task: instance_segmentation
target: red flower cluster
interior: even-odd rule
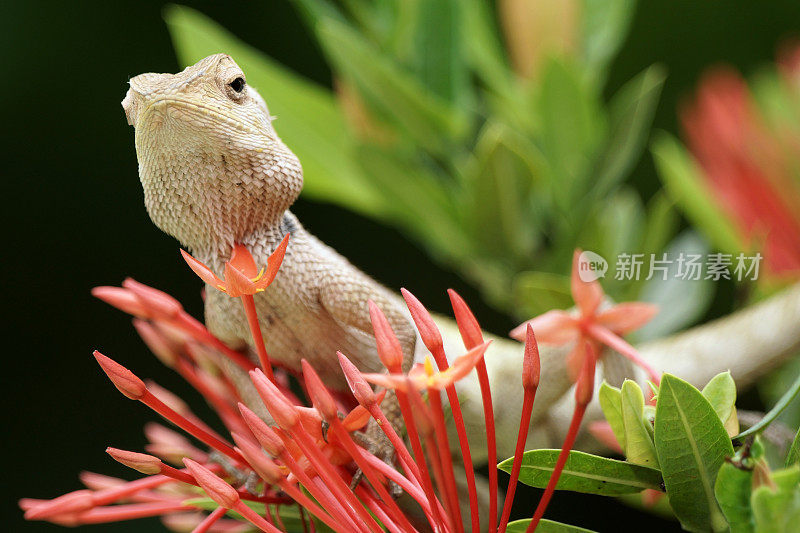
[[[313,526],[315,520],[338,532],[415,532],[417,527],[388,491],[390,480],[415,500],[431,530],[446,532],[464,532],[441,391],[447,394],[459,442],[469,495],[471,531],[479,532],[478,500],[470,449],[454,383],[476,369],[482,392],[487,428],[491,484],[489,531],[506,530],[540,373],[538,351],[531,325],[527,326],[523,364],[523,410],[509,492],[498,527],[496,454],[493,410],[484,356],[489,345],[468,306],[453,290],[449,294],[467,353],[448,362],[439,330],[421,303],[407,291],[402,291],[420,336],[433,357],[403,374],[401,347],[385,316],[374,303],[368,302],[378,350],[387,374],[362,374],[343,353],[337,355],[357,406],[350,410],[327,388],[311,366],[303,360],[300,383],[307,399],[306,405],[289,390],[289,375],[280,369],[273,373],[267,357],[257,369],[244,355],[228,348],[165,293],[127,279],[121,288],[95,288],[94,295],[135,316],[136,329],[155,354],[196,388],[214,409],[230,436],[223,436],[193,414],[181,400],[155,384],[142,381],[128,369],[97,351],[94,355],[106,375],[124,396],[141,402],[202,444],[199,448],[174,431],[152,423],[145,430],[150,443],[144,453],[108,448],[112,458],[148,476],[129,482],[89,473],[82,478],[88,488],[50,500],[23,499],[20,503],[28,519],[75,525],[161,515],[166,526],[181,531],[238,531],[254,526],[263,531],[285,531],[291,505],[299,507],[291,518]],[[186,262],[208,283],[244,299],[267,287],[277,272],[286,247],[286,239],[260,274],[246,248],[238,246],[222,280],[185,253]],[[531,532],[542,516],[576,436],[584,412],[593,395],[595,354],[591,341],[586,344],[576,388],[576,411],[553,475],[530,526]],[[374,418],[395,449],[399,467],[391,467],[365,449],[353,435]],[[247,371],[263,404],[247,406],[223,370],[223,358],[230,358]],[[410,450],[380,408],[385,392],[375,392],[369,382],[395,391],[406,428]],[[357,469],[368,480],[350,488]],[[576,286],[576,296],[585,301],[584,293],[597,288]],[[251,328],[256,346],[261,339],[260,329]],[[265,422],[267,410],[274,423]]]
[[[778,278],[796,279],[800,274],[800,184],[797,179],[798,151],[800,147],[800,126],[791,110],[785,112],[785,124],[770,125],[754,103],[746,83],[735,70],[720,68],[704,76],[695,99],[681,111],[681,118],[689,148],[702,169],[704,180],[744,242],[761,250],[769,273]],[[786,49],[780,61],[782,80],[793,101],[800,82],[800,47]]]

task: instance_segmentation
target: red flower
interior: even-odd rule
[[[597,348],[597,343],[606,345],[625,355],[644,368],[654,381],[658,381],[658,375],[638,355],[634,348],[623,341],[620,337],[640,327],[649,321],[658,311],[657,307],[651,304],[638,302],[621,303],[602,309],[605,294],[597,280],[585,281],[579,275],[581,250],[575,250],[571,278],[571,292],[577,308],[573,311],[552,310],[521,324],[510,332],[510,336],[521,341],[526,341],[526,328],[529,324],[535,333],[537,341],[548,344],[561,345],[574,342],[574,347],[568,356],[568,367],[574,379],[582,366],[587,341]]]
[[[713,192],[713,197],[741,234],[742,240],[761,249],[767,270],[774,275],[798,277],[800,273],[800,189],[795,174],[800,144],[798,125],[770,128],[753,104],[746,82],[733,70],[722,68],[705,75],[701,81],[696,98],[681,111],[681,118],[689,148],[702,169],[702,177]],[[800,47],[788,51],[782,59],[785,82],[797,85]]]
[[[441,390],[446,390],[457,431],[465,473],[474,487],[474,467],[454,383],[476,368],[481,387],[487,424],[494,425],[484,357],[490,342],[483,342],[480,327],[464,301],[452,291],[450,295],[467,353],[448,363],[437,327],[418,299],[403,291],[416,326],[437,364],[428,359],[405,375],[400,372],[399,344],[384,315],[373,303],[370,310],[378,348],[390,374],[363,374],[340,353],[341,366],[358,406],[342,417],[342,406],[309,364],[303,360],[301,383],[313,405],[305,406],[284,386],[286,373],[268,374],[269,367],[250,370],[250,379],[262,402],[250,397],[252,409],[240,403],[239,393],[223,370],[225,356],[241,362],[242,355],[230,349],[184,311],[179,303],[164,293],[129,280],[124,289],[106,288],[94,292],[110,303],[137,316],[136,329],[162,361],[177,372],[205,398],[227,430],[221,434],[194,414],[183,400],[96,351],[95,358],[115,387],[126,397],[144,404],[201,443],[198,447],[176,432],[155,424],[148,424],[146,453],[107,448],[112,458],[146,476],[130,482],[87,473],[83,478],[88,488],[47,501],[24,499],[19,502],[27,518],[71,526],[160,515],[169,528],[196,531],[242,531],[241,518],[263,531],[285,531],[279,512],[285,505],[299,505],[304,522],[307,514],[338,532],[381,533],[383,527],[393,532],[412,533],[417,530],[389,492],[389,482],[401,488],[418,504],[432,531],[456,532],[465,530],[456,485],[454,458],[448,441]],[[266,287],[274,276],[287,245],[285,239],[260,275],[247,250],[238,246],[226,268],[224,282],[187,254],[187,262],[204,280],[235,295],[252,304],[253,294]],[[523,449],[540,372],[535,340],[530,330],[521,371],[525,399],[517,448]],[[399,463],[395,469],[357,443],[352,434],[373,418],[394,447]],[[411,445],[410,451],[380,406],[387,390],[374,391],[367,380],[394,388]],[[568,451],[592,391],[594,358],[588,356],[576,392],[578,409],[564,449]],[[476,492],[470,489],[471,530],[477,532],[480,522]],[[255,307],[251,305],[248,315],[256,346],[261,339]],[[490,531],[497,531],[496,491],[489,515]],[[486,434],[490,457],[496,457],[493,426]],[[363,472],[369,482],[352,487],[356,470]],[[236,511],[239,522],[223,518],[229,509]],[[537,517],[544,511],[549,494],[537,510]],[[215,503],[198,500],[199,492]],[[509,515],[504,513],[502,532]]]
[[[244,245],[238,244],[234,246],[230,260],[226,262],[222,280],[212,270],[183,250],[181,250],[181,254],[189,266],[203,281],[233,297],[238,297],[244,295],[252,295],[265,290],[273,281],[283,260],[289,239],[288,233],[270,256],[269,256],[266,267],[259,270],[251,254]]]

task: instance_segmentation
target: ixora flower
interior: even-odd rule
[[[587,346],[591,346],[595,351],[599,351],[599,344],[605,345],[617,351],[645,370],[652,381],[657,384],[660,380],[659,374],[645,361],[641,358],[636,350],[620,337],[646,324],[658,311],[657,307],[651,304],[636,302],[620,303],[607,308],[601,307],[606,296],[597,280],[584,281],[579,274],[581,250],[575,250],[571,278],[571,292],[576,305],[575,311],[551,310],[522,324],[510,332],[510,336],[521,341],[525,341],[527,325],[532,327],[539,342],[558,345],[574,342],[574,347],[567,357],[570,371],[573,376],[578,375],[582,366]]]
[[[682,109],[681,119],[689,149],[702,170],[701,179],[713,194],[712,199],[736,230],[744,246],[753,246],[763,252],[766,272],[776,278],[797,279],[800,274],[800,182],[797,178],[798,150],[800,143],[800,123],[797,119],[798,103],[796,96],[800,71],[800,47],[786,49],[780,60],[780,78],[776,78],[770,97],[773,103],[773,116],[769,117],[769,110],[756,105],[753,96],[741,76],[731,69],[720,68],[704,75],[695,99]],[[774,109],[782,110],[777,116]]]
[[[433,358],[403,374],[400,344],[383,313],[373,302],[368,302],[378,351],[387,374],[362,374],[343,353],[337,354],[353,398],[329,390],[306,360],[297,379],[307,401],[291,393],[289,373],[279,368],[273,371],[266,358],[256,367],[244,355],[229,348],[192,317],[170,295],[128,279],[120,287],[99,287],[93,291],[97,297],[135,316],[135,328],[157,357],[199,391],[219,418],[227,433],[220,433],[198,417],[181,399],[154,383],[143,381],[126,367],[95,350],[94,357],[114,386],[127,398],[143,403],[197,442],[153,422],[144,429],[149,442],[143,453],[109,447],[106,451],[115,460],[146,476],[131,482],[86,472],[81,478],[86,488],[49,500],[21,499],[26,518],[70,526],[157,516],[174,531],[246,531],[254,528],[270,532],[300,530],[316,523],[341,533],[414,532],[424,528],[443,533],[478,532],[482,518],[490,532],[505,531],[519,473],[534,399],[540,376],[538,350],[532,327],[527,325],[522,368],[523,410],[508,497],[498,526],[496,451],[491,395],[484,358],[490,349],[470,308],[453,290],[449,293],[466,352],[449,365],[438,329],[421,303],[407,291],[402,291],[420,336]],[[476,370],[482,391],[493,485],[488,519],[479,515],[474,469],[454,383]],[[188,263],[203,280],[235,297],[250,298],[274,279],[288,243],[285,239],[260,275],[247,249],[237,245],[223,281],[186,254]],[[575,412],[556,467],[528,529],[533,532],[545,511],[593,393],[595,357],[589,344],[577,382]],[[447,392],[468,485],[470,525],[465,526],[455,482],[455,472],[440,391]],[[369,451],[360,432],[373,418],[394,447],[398,466],[391,466]],[[226,357],[247,371],[260,400],[247,406],[223,369]],[[399,435],[380,407],[388,389],[394,389],[407,431],[407,442]],[[407,493],[423,518],[414,518],[389,492],[395,485]],[[251,329],[256,345],[261,339],[259,330]],[[386,388],[375,392],[369,382]]]

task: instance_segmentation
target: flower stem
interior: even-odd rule
[[[246,464],[243,458],[229,445],[175,411],[162,402],[151,393],[147,391],[140,401],[155,411],[164,418],[175,424],[179,427],[205,444],[229,457],[239,463]]]
[[[484,358],[481,358],[476,367],[482,399],[487,440],[488,479],[490,490],[489,530],[493,530],[497,522],[498,506],[498,483],[496,431],[491,390],[486,366]]]
[[[536,393],[536,388],[525,390],[524,394],[520,424],[516,445],[513,464],[498,531],[500,533],[505,533],[510,515],[516,488],[522,463],[522,459],[527,438],[534,401]]]
[[[412,407],[407,403],[409,416],[405,421],[410,433],[412,424],[417,435],[417,440],[411,439],[411,445],[414,449],[414,455],[420,459],[415,463],[402,440],[377,404],[366,406],[372,416],[376,420],[394,448],[403,464],[407,466],[407,471],[413,472],[415,467],[419,469],[414,473],[421,484],[430,505],[435,525],[444,523],[439,512],[438,502],[433,491],[433,487],[422,447],[414,420]],[[397,398],[402,407],[404,395],[398,391]]]
[[[370,482],[380,498],[383,500],[387,512],[393,521],[400,525],[403,531],[414,531],[413,527],[403,512],[402,512],[388,492],[378,473],[364,457],[368,453],[356,445],[347,431],[338,418],[331,418],[329,422],[338,440],[355,461],[358,466]]]
[[[272,366],[265,346],[261,329],[258,319],[253,295],[247,294],[242,294],[241,299],[257,352],[260,364],[270,381],[275,381]]]
[[[528,533],[534,532],[545,511],[554,492],[555,487],[562,472],[577,435],[579,427],[586,409],[586,405],[577,404],[575,408],[568,432],[547,486],[527,530]]]
[[[453,384],[446,387],[446,393],[451,410],[461,453],[466,478],[470,508],[470,515],[473,533],[478,533],[480,529],[480,520],[479,516],[477,490],[475,478],[474,466],[467,437],[463,414],[455,387]],[[443,349],[432,352],[439,371],[445,371],[449,366]],[[464,530],[459,511],[457,523],[459,531]],[[449,443],[447,460],[451,465],[451,459],[449,455]],[[489,424],[487,420],[487,437],[489,433]],[[489,460],[491,465],[492,458],[490,456]],[[444,432],[445,439],[448,434]],[[429,394],[429,399],[434,400]],[[496,490],[496,479],[494,486]]]
[[[459,533],[464,531],[459,499],[454,474],[453,463],[443,410],[440,391],[429,387],[428,392],[428,399],[432,410],[436,444],[438,448],[438,455],[442,470],[445,492],[447,496],[448,505],[451,517]],[[477,513],[477,504],[474,509]],[[468,470],[472,469],[470,464]]]
[[[224,507],[220,506],[209,514],[197,527],[192,530],[192,533],[207,533],[212,526],[221,518],[226,514],[227,510]]]

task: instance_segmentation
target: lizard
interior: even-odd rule
[[[363,372],[383,371],[373,334],[367,300],[371,300],[383,311],[400,342],[403,353],[403,371],[409,371],[415,354],[416,332],[399,298],[308,232],[288,209],[299,195],[303,184],[302,166],[295,154],[282,142],[272,125],[273,119],[262,96],[247,83],[245,74],[230,56],[216,53],[176,74],[146,73],[131,78],[122,104],[129,125],[135,128],[135,145],[146,209],[155,225],[187,247],[195,257],[219,273],[230,258],[235,243],[246,246],[257,264],[264,265],[287,234],[291,237],[278,273],[267,291],[256,294],[254,300],[263,340],[272,361],[297,374],[305,358],[330,388],[341,393],[349,389],[335,353],[342,352]],[[234,349],[246,349],[257,362],[250,329],[243,309],[234,299],[213,288],[205,293],[205,321],[210,332]],[[246,373],[223,357],[224,369],[246,404],[266,420],[272,420]],[[371,420],[365,433],[357,435],[371,452],[393,464],[395,450],[377,423]],[[392,391],[388,392],[381,406],[395,429],[402,430],[400,410]],[[351,483],[358,484],[362,475],[358,469]],[[400,487],[390,483],[391,491],[399,497]]]
[[[381,367],[372,336],[366,301],[372,298],[383,310],[402,343],[406,368],[422,349],[400,297],[383,287],[306,231],[288,209],[301,192],[303,179],[301,163],[276,134],[267,105],[256,90],[247,84],[245,74],[228,54],[214,54],[176,74],[145,73],[130,79],[128,92],[122,103],[129,124],[134,126],[140,179],[148,212],[155,225],[178,240],[201,261],[220,273],[234,243],[246,244],[261,265],[287,232],[292,238],[281,269],[269,289],[255,298],[266,345],[273,360],[290,369],[299,370],[301,358],[306,358],[332,387],[344,390],[345,382],[334,356],[338,349],[349,355],[362,371],[379,371]],[[640,347],[642,355],[661,371],[672,371],[701,386],[717,372],[730,368],[740,386],[751,382],[792,353],[800,340],[800,285],[796,285],[766,301],[718,321]],[[545,345],[540,347],[543,368],[528,443],[554,447],[568,426],[570,380],[564,364],[564,351]],[[485,335],[493,340],[491,355],[485,358],[493,387],[498,436],[517,434],[520,405],[517,391],[507,385],[518,378],[522,355],[520,343]],[[220,292],[207,290],[205,310],[208,329],[233,347],[246,347],[251,340],[241,307]],[[477,379],[472,375],[458,384],[476,461],[485,442]],[[628,366],[614,372],[615,354],[607,354],[597,379],[631,377],[645,380]],[[449,355],[459,352],[460,335],[452,322],[436,316]],[[499,439],[500,456],[513,454],[513,439]],[[244,397],[253,397],[254,391],[247,392],[247,376],[237,382]],[[776,327],[762,332],[752,327],[765,321]],[[588,417],[600,416],[596,408]]]

